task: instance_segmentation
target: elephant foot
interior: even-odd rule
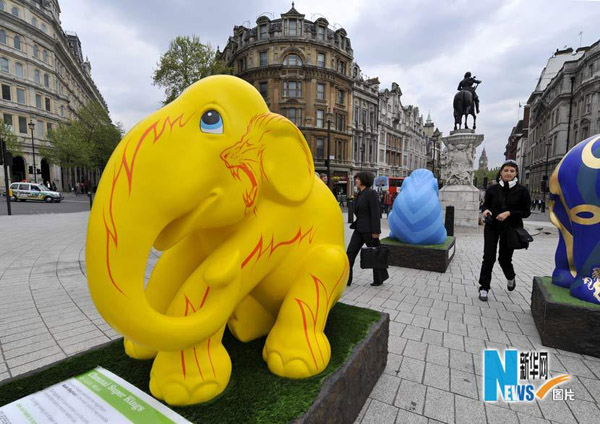
[[[150,376],[150,390],[153,396],[164,401],[170,405],[183,406],[210,401],[220,394],[227,387],[231,374],[232,367],[230,357],[219,339],[214,338],[212,347],[209,342],[204,342],[197,346],[180,351],[172,352],[159,352],[154,362]]]
[[[247,342],[259,338],[268,334],[275,322],[275,317],[268,311],[252,296],[248,294],[240,303],[235,310],[228,322],[228,326],[232,334],[239,340],[243,342]]]
[[[130,357],[134,359],[145,360],[152,359],[156,356],[158,352],[154,350],[149,349],[135,343],[125,337],[124,342],[125,353]]]
[[[323,332],[293,331],[275,331],[270,333],[263,349],[263,358],[267,364],[270,371],[278,376],[296,379],[310,377],[321,373],[329,363],[331,352],[329,341]]]

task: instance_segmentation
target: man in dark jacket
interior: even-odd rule
[[[381,233],[380,218],[380,207],[378,195],[371,187],[373,183],[374,177],[372,173],[368,172],[360,172],[355,177],[355,186],[359,189],[359,193],[355,201],[354,208],[354,213],[357,217],[350,226],[354,231],[347,249],[347,253],[350,264],[350,273],[347,285],[351,285],[352,279],[352,268],[363,243],[370,247],[379,244],[379,238]],[[373,269],[373,286],[381,285],[389,276],[386,269]]]

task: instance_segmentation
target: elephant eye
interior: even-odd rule
[[[219,134],[223,134],[223,123],[222,119],[220,115],[217,111],[213,110],[209,110],[202,115],[200,127],[202,132],[206,133]]]

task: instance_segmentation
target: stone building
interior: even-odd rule
[[[379,154],[378,171],[379,175],[398,176],[407,177],[413,169],[426,168],[428,160],[427,146],[429,138],[427,131],[433,130],[434,124],[430,121],[426,127],[422,116],[419,112],[419,108],[411,105],[403,106],[401,102],[402,91],[397,83],[392,83],[391,90],[386,88],[380,92],[379,101],[379,118],[380,122],[379,141]]]
[[[57,0],[0,0],[0,82],[2,94],[0,101],[0,112],[4,123],[12,126],[22,145],[23,156],[16,156],[10,171],[12,181],[31,180],[55,182],[59,188],[65,188],[68,172],[50,164],[39,154],[38,147],[47,144],[48,133],[61,122],[71,118],[77,109],[90,100],[95,101],[106,107],[103,99],[91,77],[91,65],[83,56],[80,41],[76,34],[63,31],[60,22],[60,7]],[[36,167],[42,172],[35,176],[28,171],[33,168],[34,151]],[[4,185],[4,176],[0,174],[0,183]],[[84,177],[77,169],[76,178]],[[35,148],[32,150],[32,137]]]
[[[403,143],[405,138],[402,130],[403,112],[403,108],[401,101],[402,91],[397,83],[392,83],[391,89],[385,89],[379,93],[379,148],[378,175],[397,176],[406,176],[407,170],[403,163]]]
[[[352,166],[353,170],[365,170],[370,171],[377,175],[379,172],[378,149],[379,123],[378,119],[379,101],[379,82],[378,78],[366,78],[362,75],[358,65],[354,62],[352,73],[354,82],[352,94],[353,114],[353,139],[352,154],[353,162]]]
[[[488,171],[488,160],[486,151],[484,147],[480,156],[479,161],[478,169],[481,170]]]
[[[293,7],[276,20],[261,14],[252,27],[236,26],[220,56],[233,70],[233,74],[253,84],[265,99],[271,111],[284,115],[297,125],[304,135],[311,149],[317,172],[326,172],[326,157],[333,157],[330,162],[331,174],[335,192],[351,193],[351,173],[355,169],[353,145],[353,104],[352,95],[356,76],[352,76],[353,51],[346,31],[342,28],[331,28],[327,19],[320,17],[312,22]],[[331,143],[327,144],[329,126]]]
[[[590,46],[580,48],[575,51],[571,48],[556,51],[542,72],[535,90],[529,97],[528,104],[530,110],[528,128],[528,135],[520,147],[525,173],[524,180],[534,196],[541,196],[543,187],[541,182],[548,178],[567,150],[586,138],[600,132],[600,40]]]

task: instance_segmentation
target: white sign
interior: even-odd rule
[[[330,155],[329,158],[330,160],[334,160],[335,158],[335,156],[334,155]]]
[[[451,259],[453,257],[455,250],[455,244],[453,244],[451,248],[448,251],[448,259]]]
[[[104,424],[137,423],[191,423],[150,396],[108,370],[99,367],[86,373],[57,384],[4,406],[0,408],[0,424],[41,423],[63,424],[68,423]]]

